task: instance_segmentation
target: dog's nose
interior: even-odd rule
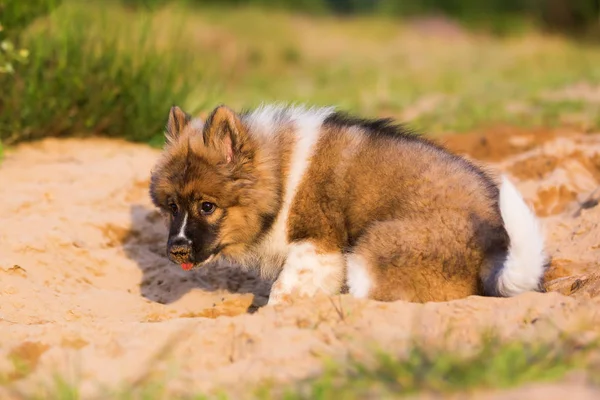
[[[173,243],[169,249],[170,256],[175,260],[179,262],[188,262],[191,254],[191,246],[186,243]]]
[[[185,245],[175,245],[171,247],[170,251],[171,255],[180,257],[183,256],[187,256],[190,254],[190,250],[189,246]]]

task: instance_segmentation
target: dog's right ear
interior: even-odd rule
[[[192,121],[192,117],[177,106],[173,106],[170,110],[167,124],[165,136],[168,144],[169,143],[175,142],[186,125]]]

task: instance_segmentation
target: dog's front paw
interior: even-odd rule
[[[292,301],[290,292],[284,288],[284,286],[281,281],[276,281],[272,287],[271,291],[267,305],[272,306],[280,304],[291,304]]]

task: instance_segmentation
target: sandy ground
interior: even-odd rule
[[[265,307],[253,314],[247,314],[248,306],[264,304],[270,285],[232,266],[220,264],[198,271],[184,272],[164,259],[165,226],[147,197],[149,172],[159,152],[143,146],[112,140],[51,140],[23,145],[8,153],[0,168],[0,373],[10,385],[0,390],[0,397],[34,392],[52,385],[57,374],[79,389],[85,398],[97,396],[107,389],[143,384],[152,379],[167,382],[172,394],[225,388],[236,397],[248,393],[249,386],[266,378],[285,383],[321,373],[325,359],[366,358],[375,347],[403,355],[413,339],[457,349],[476,347],[485,328],[506,339],[553,340],[563,333],[577,332],[584,342],[599,335],[600,285],[596,275],[600,258],[600,207],[596,207],[594,190],[600,186],[600,135],[542,131],[510,132],[502,129],[488,134],[443,139],[449,146],[510,174],[543,220],[550,250],[555,259],[548,275],[548,294],[529,293],[510,299],[472,297],[447,303],[412,304],[359,301],[347,296],[298,300],[290,307]],[[576,379],[554,384],[536,384],[503,392],[486,392],[477,398],[504,399],[518,398],[571,399],[600,398],[600,392]]]

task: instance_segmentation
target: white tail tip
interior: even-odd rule
[[[499,194],[499,206],[504,225],[510,239],[510,243],[506,260],[497,276],[496,289],[501,296],[513,296],[524,292],[539,290],[548,261],[548,257],[545,251],[544,237],[535,214],[528,206],[517,189],[507,178],[503,176]]]

